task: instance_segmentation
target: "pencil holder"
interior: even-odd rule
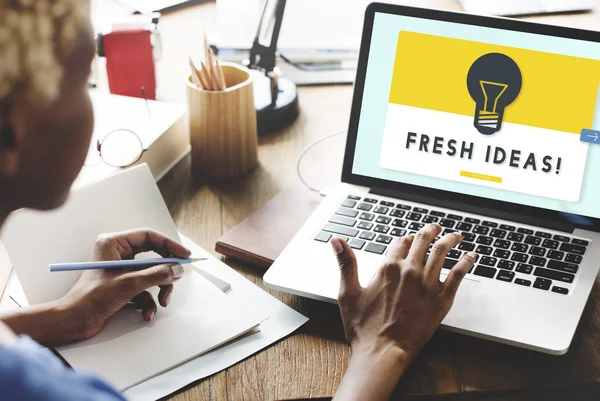
[[[251,75],[247,69],[232,63],[223,63],[222,67],[227,89],[220,91],[207,91],[195,85],[189,75],[186,83],[187,87],[188,113],[190,133],[193,174],[215,178],[223,178],[232,177],[247,172],[258,165],[258,146],[256,112],[254,104],[253,84]]]

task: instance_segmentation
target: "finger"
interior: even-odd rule
[[[437,284],[439,281],[440,274],[447,256],[451,249],[462,242],[462,237],[459,233],[445,234],[443,237],[432,246],[427,262],[425,266],[424,279],[428,282]]]
[[[160,289],[158,297],[159,303],[162,307],[167,307],[170,302],[171,295],[174,289],[173,283],[168,285],[160,286]]]
[[[476,260],[476,254],[473,252],[469,252],[463,256],[459,262],[452,268],[445,281],[443,284],[442,296],[450,299],[453,301],[460,284],[465,276],[470,270],[473,266]]]
[[[164,257],[174,256],[175,257],[187,258],[191,255],[191,251],[182,245],[160,233],[151,229],[144,228],[117,233],[113,235],[115,240],[126,242],[134,255],[142,252],[153,251]]]
[[[155,314],[157,310],[157,306],[152,296],[149,292],[145,291],[132,298],[132,302],[140,309],[142,310],[142,314],[145,321],[150,321]]]
[[[408,254],[408,258],[417,263],[423,263],[428,250],[431,243],[435,238],[441,232],[442,228],[439,224],[429,224],[420,229],[415,236],[415,238]]]
[[[356,258],[352,249],[344,240],[335,237],[330,240],[330,242],[337,259],[340,271],[340,281],[339,298],[355,294],[361,290],[358,275],[358,270]]]
[[[125,287],[134,293],[138,293],[155,286],[164,286],[172,284],[181,278],[184,273],[184,269],[182,265],[176,264],[178,265],[160,265],[142,270],[125,273],[120,279],[125,283]]]
[[[398,238],[391,244],[386,257],[386,260],[392,262],[397,262],[406,258],[414,240],[414,235],[409,235]]]

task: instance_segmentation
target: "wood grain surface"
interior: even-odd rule
[[[596,285],[572,349],[565,357],[552,357],[445,332],[438,332],[400,384],[396,396],[405,399],[430,399],[432,394],[443,400],[482,399],[498,401],[599,399],[596,385],[600,370],[600,293]],[[259,139],[259,166],[246,175],[232,179],[215,181],[192,179],[189,156],[160,181],[160,189],[179,229],[206,249],[212,250],[220,236],[252,214],[283,189],[297,183],[296,161],[303,148],[314,140],[347,127],[352,94],[351,86],[300,87],[299,96],[301,113],[296,123],[287,129]],[[189,386],[170,398],[177,401],[206,400],[265,400],[306,399],[332,396],[346,368],[350,350],[344,340],[339,314],[335,306],[267,290],[272,294],[311,319],[298,333],[214,376]],[[201,54],[203,33],[215,31],[216,15],[214,2],[163,15],[160,24],[163,43],[163,58],[157,65],[159,99],[185,102],[185,82],[188,72],[188,56]],[[340,137],[308,154],[305,172],[312,185],[319,187],[339,181],[344,140]],[[592,29],[600,28],[600,15],[595,13],[533,18],[546,22]],[[94,20],[101,21],[128,11],[105,0],[94,0],[93,4]],[[455,0],[414,0],[405,2],[411,5],[459,10]],[[262,272],[228,262],[231,267],[262,287]],[[107,85],[99,62],[100,85]],[[587,382],[585,388],[573,384]]]

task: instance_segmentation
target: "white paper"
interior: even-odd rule
[[[272,317],[261,323],[259,332],[238,340],[225,346],[194,359],[164,373],[143,382],[125,391],[125,396],[131,401],[140,401],[155,400],[166,396],[200,379],[206,378],[247,358],[292,333],[309,320],[307,318],[268,294],[231,268],[213,256],[209,256],[209,260],[203,264],[203,269],[211,274],[231,283],[231,290],[226,294],[237,301],[243,302],[258,310],[261,310]],[[184,235],[180,234],[184,244],[195,254],[204,251],[200,247]]]

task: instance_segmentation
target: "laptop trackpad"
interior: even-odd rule
[[[473,313],[473,306],[481,286],[479,281],[476,281],[466,277],[461,283],[456,295],[453,305],[449,313],[443,321],[442,324],[453,326],[468,326],[468,323],[476,318],[476,314]],[[442,282],[446,278],[442,277]]]

